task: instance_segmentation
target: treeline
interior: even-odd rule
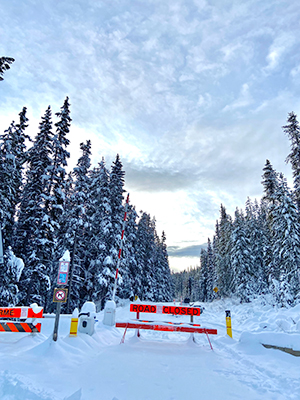
[[[66,168],[70,155],[67,150],[69,143],[68,135],[71,123],[69,98],[67,97],[59,112],[55,113],[56,121],[53,125],[50,105],[41,119],[36,137],[32,140],[26,133],[28,123],[25,106],[19,116],[18,123],[13,122],[0,138],[0,221],[5,247],[4,263],[0,267],[0,302],[1,306],[26,305],[35,302],[51,311],[53,292],[56,282],[59,260],[66,250],[70,251],[72,283],[69,311],[88,300],[96,303],[98,308],[103,307],[105,300],[111,297],[120,244],[124,212],[124,174],[122,163],[118,154],[110,169],[108,169],[103,158],[96,167],[91,167],[91,144],[90,140],[80,144],[81,155],[75,168],[67,175]],[[120,298],[129,298],[136,295],[142,300],[169,301],[172,292],[165,233],[160,238],[156,232],[155,219],[145,212],[137,213],[134,206],[129,203],[124,239],[123,253],[121,258],[118,290],[116,295]]]
[[[215,298],[221,298],[235,296],[239,298],[241,302],[249,302],[253,298],[261,294],[271,293],[276,304],[280,306],[289,306],[300,302],[300,130],[297,117],[292,111],[288,116],[287,124],[283,128],[290,141],[290,152],[286,160],[292,166],[294,187],[292,191],[288,186],[286,179],[282,173],[277,173],[268,159],[265,164],[262,177],[263,195],[261,202],[246,200],[245,211],[237,208],[233,217],[228,214],[225,207],[221,204],[220,217],[216,224],[215,233],[212,240],[208,239],[207,250],[201,250],[200,259],[200,267],[172,275],[175,289],[175,296],[180,297],[189,297],[191,301],[211,301]],[[219,288],[217,293],[212,289]]]

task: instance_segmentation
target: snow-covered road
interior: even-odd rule
[[[239,399],[250,400],[287,400],[300,398],[300,357],[295,357],[281,351],[263,348],[262,342],[300,350],[300,306],[287,310],[277,310],[259,300],[250,304],[240,305],[228,300],[204,305],[206,311],[199,317],[195,317],[194,322],[200,323],[202,327],[218,328],[218,336],[210,336],[214,350],[212,351],[205,335],[195,334],[197,344],[190,340],[190,334],[146,331],[142,331],[142,336],[138,339],[131,330],[127,332],[125,343],[120,345],[123,329],[110,328],[102,325],[103,313],[99,313],[95,333],[92,337],[80,333],[76,339],[68,336],[70,321],[68,317],[61,318],[58,342],[52,342],[53,319],[43,319],[42,334],[30,335],[11,333],[0,333],[0,400],[182,400],[186,399],[225,400]],[[232,316],[233,340],[226,335],[225,318],[225,309],[230,309]],[[132,318],[128,304],[117,309],[117,321],[123,321]],[[188,317],[170,317],[171,321],[184,321],[188,322]],[[155,315],[155,319],[166,320],[166,316]]]

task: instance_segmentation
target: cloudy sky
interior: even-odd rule
[[[180,269],[199,264],[200,245],[206,242],[213,234],[221,202],[232,215],[236,207],[243,207],[248,196],[259,199],[262,193],[261,176],[266,159],[270,160],[275,169],[284,173],[291,182],[290,168],[284,162],[289,150],[289,143],[281,128],[286,122],[288,111],[300,112],[300,7],[297,1],[269,0],[264,2],[256,0],[53,0],[0,0],[0,56],[10,56],[16,60],[0,84],[0,128],[2,132],[16,119],[23,106],[27,106],[31,133],[35,135],[41,117],[49,104],[56,113],[67,95],[70,99],[72,116],[71,148],[73,167],[79,155],[79,143],[91,138],[94,165],[104,156],[109,167],[119,152],[126,174],[126,189],[130,192],[131,204],[157,218],[157,232],[166,231],[171,269]]]

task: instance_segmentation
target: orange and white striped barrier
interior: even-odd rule
[[[41,323],[37,323],[35,326],[33,323],[29,323],[23,322],[24,323],[18,322],[1,322],[0,320],[0,332],[11,332],[30,333],[34,333],[41,332]]]
[[[41,332],[41,323],[27,322],[21,320],[31,319],[43,318],[43,308],[39,307],[35,310],[31,307],[0,307],[0,319],[16,319],[19,321],[4,321],[0,320],[0,332],[11,332],[32,333]]]

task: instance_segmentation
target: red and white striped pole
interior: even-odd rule
[[[122,232],[121,236],[119,252],[118,257],[116,272],[114,285],[112,297],[112,301],[114,301],[117,287],[117,281],[119,268],[121,256],[122,252],[124,235],[126,220],[127,216],[127,212],[129,201],[129,193],[128,193],[125,206],[125,210],[122,228]]]

